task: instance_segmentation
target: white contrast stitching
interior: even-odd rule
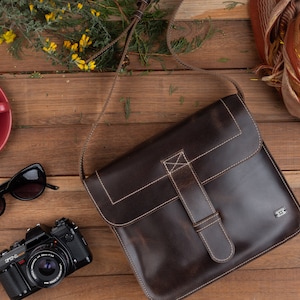
[[[251,119],[255,127],[257,133],[258,139],[258,146],[256,150],[248,156],[245,158],[239,161],[228,167],[222,171],[208,178],[202,182],[203,185],[212,180],[220,176],[225,173],[232,168],[238,165],[247,160],[257,153],[261,148],[262,144],[262,141],[260,133],[256,123],[253,118],[249,111],[243,102],[239,95],[237,95],[240,101],[244,107],[248,115]],[[223,99],[220,99],[221,101],[227,109],[236,123],[238,123],[237,122],[234,117],[231,113],[229,109],[224,102]]]
[[[212,212],[213,213],[217,212],[216,211],[211,202],[205,190],[199,181],[197,176],[194,170],[188,161],[188,160],[184,151],[182,151],[171,157],[174,158],[177,154],[179,158],[180,157],[183,157],[186,162],[184,166],[188,166],[190,170],[194,178],[194,179],[202,193],[206,201]],[[189,207],[186,203],[185,199],[182,194],[177,184],[174,180],[172,174],[175,172],[170,172],[167,167],[166,165],[166,161],[162,164],[165,166],[166,170],[170,177],[175,188],[180,196],[181,199],[189,215],[193,222],[193,224],[197,222],[194,217]],[[182,168],[182,167],[176,170],[177,171]]]
[[[195,223],[196,222],[191,211],[185,201],[183,196],[174,179],[172,175],[171,176],[172,172],[169,171],[165,163],[165,161],[163,164],[166,170],[173,185],[173,186],[177,192],[187,212],[193,223]],[[180,153],[184,158],[187,162],[186,156],[185,158],[184,152],[180,152]],[[178,155],[178,154],[179,153],[175,154]],[[173,155],[172,157],[174,157]],[[187,165],[186,163],[185,165]]]
[[[180,164],[179,160],[183,157],[183,151],[179,151],[167,160],[164,161],[165,166],[168,172],[172,172],[171,173],[179,167],[177,166],[185,166],[186,164],[186,162],[181,162]],[[172,162],[171,160],[176,157],[177,156],[176,162]],[[166,166],[170,166],[172,167],[170,171],[169,168]],[[186,161],[185,157],[184,158]]]
[[[196,232],[201,232],[208,228],[216,223],[220,221],[220,218],[219,218],[214,221],[203,227],[196,230]]]
[[[224,272],[218,276],[215,277],[211,280],[203,284],[183,295],[178,298],[177,299],[177,300],[182,299],[205,287],[221,278],[239,268],[245,265],[250,262],[275,248],[289,240],[294,237],[300,233],[300,229],[299,228],[296,232],[285,238],[285,239],[270,247],[249,258],[248,260],[244,261],[243,262]]]
[[[234,246],[232,242],[229,238],[221,221],[220,216],[218,219],[211,223],[206,226],[200,230],[196,230],[200,236],[204,243],[206,248],[210,254],[212,259],[217,262],[225,262],[229,260],[233,256],[234,252]],[[222,231],[230,247],[230,253],[225,259],[217,258],[206,239],[203,233],[204,230],[216,223],[218,223],[219,227]],[[188,161],[186,155],[183,151],[182,153],[177,153],[178,157],[183,157],[187,163],[186,165],[190,170],[193,176],[205,199],[211,210],[214,215],[209,218],[202,221],[204,223],[216,216],[216,211],[207,194],[205,190],[202,185],[201,185],[193,168]],[[194,216],[186,202],[186,201],[182,194],[180,189],[179,189],[177,184],[172,175],[172,172],[169,171],[166,165],[166,162],[163,163],[167,171],[175,189],[180,196],[181,201],[182,201],[185,208],[193,223],[196,223]],[[201,221],[196,224],[201,225]]]
[[[162,207],[178,199],[179,198],[177,194],[175,197],[169,199],[158,206],[157,206],[143,214],[127,222],[119,224],[118,223],[114,223],[106,218],[106,217],[101,210],[100,207],[94,197],[87,184],[85,180],[83,182],[86,189],[89,195],[97,209],[99,213],[106,222],[111,225],[114,226],[118,227],[119,226],[125,226],[129,225],[150,214],[153,213],[158,210]]]
[[[247,160],[248,159],[258,152],[261,146],[261,137],[257,126],[254,120],[249,111],[243,102],[239,95],[236,95],[245,109],[245,110],[252,121],[258,134],[259,140],[258,146],[256,150],[251,154],[245,158],[238,162],[230,166],[218,173],[204,180],[201,184],[203,185],[215,178],[223,174],[232,168]],[[228,112],[231,117],[236,125],[239,131],[239,133],[221,143],[207,151],[192,159],[189,163],[192,163],[202,157],[215,150],[220,147],[236,138],[242,134],[241,128],[239,126],[235,118],[230,110],[224,102],[223,99],[219,99]],[[120,202],[137,193],[143,190],[168,176],[167,174],[166,174],[152,181],[136,190],[130,193],[119,199],[114,201],[106,188],[104,189],[108,197],[113,205]],[[101,179],[100,181],[100,174],[96,171],[97,176],[102,186],[105,187]],[[186,165],[183,165],[177,169],[178,170]],[[172,154],[171,158],[175,156]],[[168,159],[164,160],[165,161]]]
[[[141,191],[149,186],[150,186],[163,179],[164,178],[168,177],[168,175],[167,174],[153,181],[134,191],[119,199],[115,201],[114,202],[110,194],[107,189],[106,189],[104,184],[99,173],[99,171],[97,171],[95,172],[100,183],[102,185],[105,192],[107,196],[112,204],[113,205],[114,205],[120,202]]]
[[[192,173],[193,174],[196,181],[203,194],[205,198],[208,203],[209,206],[212,211],[212,213],[215,213],[216,211],[208,196],[206,191],[201,183],[199,182],[198,177],[191,164],[189,162],[188,165]]]
[[[274,162],[273,159],[265,146],[263,144],[263,147],[272,164],[281,180],[287,190],[289,194],[293,200],[294,203],[300,212],[300,206],[297,200],[293,194],[293,192],[292,194],[288,185],[282,175],[278,168]]]
[[[225,236],[230,246],[230,254],[226,257],[228,258],[223,259],[217,258],[214,254],[210,247],[208,242],[207,241],[205,237],[204,237],[202,232],[199,232],[199,234],[201,238],[206,246],[207,249],[210,254],[211,258],[217,262],[225,262],[229,260],[233,255],[235,251],[234,249],[234,245],[233,245],[231,240],[229,238],[225,230],[221,221],[222,220],[218,220],[219,225]]]
[[[216,213],[215,213],[208,217],[194,224],[194,227],[196,227],[202,224],[207,222],[211,219],[215,218],[220,215],[219,214],[217,211]]]

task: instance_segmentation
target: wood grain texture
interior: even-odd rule
[[[15,241],[24,238],[26,229],[42,222],[52,227],[55,220],[63,216],[71,218],[78,224],[90,246],[94,256],[93,263],[77,271],[68,277],[57,287],[37,292],[27,299],[94,300],[135,300],[146,299],[134,276],[117,240],[97,211],[80,181],[78,174],[78,164],[82,145],[97,117],[109,90],[114,73],[68,73],[64,68],[55,66],[45,59],[44,54],[25,50],[23,60],[16,60],[9,55],[5,45],[0,45],[0,86],[8,96],[13,110],[13,130],[8,142],[0,154],[0,182],[4,182],[17,171],[29,164],[38,161],[45,167],[48,182],[60,186],[58,191],[47,189],[41,197],[31,202],[21,202],[6,194],[7,210],[0,218],[0,250],[7,248]],[[146,139],[168,128],[216,99],[235,92],[234,87],[226,80],[209,74],[187,71],[171,57],[164,57],[164,64],[154,59],[146,66],[141,65],[136,55],[131,53],[129,71],[119,79],[108,109],[91,142],[86,157],[86,166],[88,174],[112,161]],[[196,66],[213,70],[237,81],[244,93],[246,103],[257,122],[263,138],[285,176],[296,197],[300,200],[300,122],[288,114],[277,91],[266,86],[251,70],[260,63],[255,49],[246,0],[231,10],[226,9],[227,2],[220,0],[207,0],[203,1],[185,0],[177,18],[190,26],[193,19],[213,18],[215,27],[221,30],[199,50],[182,58]],[[300,300],[300,235],[290,241],[189,297],[192,300]],[[131,101],[131,113],[129,119],[125,119],[122,97],[129,97]],[[173,11],[180,0],[162,0],[160,5]],[[0,284],[0,300],[8,300],[7,295]],[[42,78],[30,79],[30,74],[35,71],[41,72]],[[192,26],[189,34],[195,34]],[[171,93],[170,88],[176,91]]]

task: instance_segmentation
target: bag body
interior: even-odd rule
[[[171,300],[183,298],[281,244],[297,234],[300,229],[300,212],[298,203],[261,138],[257,125],[239,95],[232,95],[221,99],[198,112],[162,134],[149,140],[117,160],[83,180],[84,184],[99,212],[118,238],[141,286],[149,299]]]

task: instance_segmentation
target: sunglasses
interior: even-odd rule
[[[6,203],[3,194],[9,193],[15,198],[19,200],[25,201],[32,200],[40,196],[44,191],[46,187],[55,190],[57,190],[59,187],[46,183],[46,176],[45,172],[43,168],[39,163],[35,163],[26,167],[13,176],[10,180],[0,185],[0,217],[4,212],[6,207]]]

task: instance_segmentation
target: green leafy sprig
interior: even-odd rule
[[[115,39],[128,25],[137,7],[136,0],[84,0],[78,1],[56,0],[1,0],[0,11],[0,44],[5,43],[9,44],[9,51],[16,57],[20,58],[24,47],[42,51],[51,59],[53,63],[65,66],[71,70],[79,70],[87,71],[98,70],[102,71],[115,69],[119,59],[122,46],[125,41],[120,41],[93,61],[88,60],[92,55]],[[150,57],[170,54],[165,41],[168,22],[167,18],[168,11],[160,8],[158,0],[151,3],[147,9],[133,36],[129,51],[137,53],[142,63],[147,64]],[[198,35],[191,40],[179,38],[172,43],[177,52],[189,52],[198,47],[215,32],[211,26],[204,36]]]
[[[87,0],[77,1],[55,0],[1,0],[0,13],[0,44],[5,43],[9,44],[9,50],[15,57],[21,57],[22,47],[33,48],[38,51],[42,50],[52,59],[53,63],[64,65],[70,68],[78,68],[85,71],[94,69],[103,70],[114,67],[118,59],[118,53],[122,45],[120,43],[102,55],[94,61],[86,65],[86,60],[95,52],[105,46],[117,37],[129,23],[134,12],[137,8],[135,0]],[[157,1],[153,1],[145,13],[142,21],[138,25],[129,50],[139,53],[141,60],[147,64],[149,54],[158,51],[155,42],[160,40],[167,27],[166,10],[160,9]]]

